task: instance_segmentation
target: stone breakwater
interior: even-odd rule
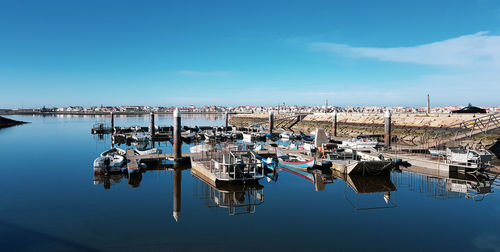
[[[471,120],[477,117],[484,116],[481,114],[452,114],[446,113],[421,114],[399,113],[392,114],[392,125],[395,127],[410,127],[447,128],[452,127],[458,123]],[[366,125],[368,124],[383,125],[384,121],[383,113],[337,113],[337,120],[338,124]],[[239,114],[232,117],[232,120],[239,121],[258,122],[262,122],[268,119],[268,114]],[[307,115],[301,122],[322,123],[332,123],[332,115],[324,113]],[[277,120],[290,117],[292,115],[286,114],[275,114],[275,120]]]
[[[457,127],[457,124],[475,119],[475,118],[485,116],[484,114],[458,114],[440,113],[422,114],[400,113],[394,113],[392,116],[392,134],[394,142],[407,145],[418,145],[424,143],[432,135],[443,133],[452,128]],[[360,135],[384,135],[384,118],[383,113],[337,113],[337,132],[339,137],[354,137]],[[297,131],[311,132],[316,128],[322,128],[329,132],[331,131],[332,123],[332,115],[323,113],[314,114],[308,115],[292,127],[292,130]],[[237,126],[248,126],[259,123],[265,125],[268,120],[268,114],[240,114],[232,116],[230,123]],[[486,136],[481,136],[466,140],[473,144],[482,144],[488,146],[494,145],[500,135],[499,130],[495,130]],[[278,125],[280,120],[294,116],[289,114],[275,114],[275,125]]]

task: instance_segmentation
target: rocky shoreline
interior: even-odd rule
[[[28,122],[25,122],[14,120],[0,116],[0,128],[4,128],[19,125],[25,124]]]

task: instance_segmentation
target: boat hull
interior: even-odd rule
[[[288,162],[280,159],[279,161],[279,165],[287,167],[289,167],[304,170],[306,170],[313,167],[315,163],[315,159],[308,160],[303,162]]]

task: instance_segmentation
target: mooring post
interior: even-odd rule
[[[182,157],[182,152],[181,148],[182,144],[181,133],[181,114],[180,109],[176,108],[173,114],[174,124],[173,132],[174,142],[174,159],[175,161],[179,161]]]
[[[180,216],[181,212],[181,186],[182,170],[179,168],[175,168],[174,171],[174,176],[173,201],[174,199],[173,206],[173,216],[176,222],[177,222]]]
[[[112,112],[110,113],[111,119],[111,134],[114,134],[114,113]]]
[[[270,111],[269,112],[269,133],[272,134],[274,123],[274,111],[272,110]]]
[[[155,125],[154,116],[154,112],[151,112],[150,115],[150,125],[149,132],[152,140],[155,136]]]
[[[228,121],[229,117],[228,119],[229,116],[227,110],[225,113],[225,131],[227,131],[228,127]]]
[[[384,138],[384,143],[386,148],[390,146],[391,144],[391,112],[388,110],[386,110],[384,114],[384,127],[385,131]]]
[[[430,96],[431,95],[427,94],[427,114],[430,114],[431,113],[430,104]]]
[[[332,116],[332,136],[337,136],[337,112],[338,111],[334,110]]]

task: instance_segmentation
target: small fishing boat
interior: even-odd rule
[[[280,165],[288,167],[292,167],[298,169],[307,170],[307,168],[312,168],[315,164],[315,158],[307,158],[300,155],[290,154],[286,154],[276,149],[276,155],[278,159]]]
[[[289,131],[285,131],[280,134],[280,138],[284,140],[289,140],[293,138],[293,132]]]
[[[310,142],[314,141],[314,136],[310,135],[308,135],[304,133],[301,131],[300,130],[300,135],[303,141]]]
[[[204,135],[205,139],[213,139],[215,138],[215,134],[212,132],[214,131],[208,130],[204,132]]]
[[[263,144],[257,144],[253,149],[254,152],[262,151],[266,149],[265,148]]]
[[[446,150],[434,149],[429,149],[429,153],[433,156],[446,156]]]
[[[95,159],[93,165],[94,169],[94,173],[99,174],[105,173],[104,174],[116,172],[120,172],[125,163],[125,159],[124,156],[126,152],[124,150],[117,148],[113,148],[100,154],[101,156]]]
[[[369,138],[361,136],[356,137],[358,138],[353,138],[349,140],[342,141],[342,143],[339,147],[346,148],[356,149],[365,148],[374,148],[379,144],[377,140],[373,138]]]
[[[181,136],[184,141],[188,141],[193,139],[194,137],[195,139],[196,133],[196,132],[189,130],[184,132],[183,133],[182,131]]]
[[[446,150],[447,162],[448,163],[458,167],[467,169],[470,168],[474,170],[484,169],[485,168],[490,167],[493,155],[489,151],[482,149],[478,150],[474,150],[467,148],[461,147],[456,148],[449,148]]]
[[[145,150],[138,149],[134,149],[134,153],[137,155],[147,155],[156,154],[160,154],[162,153],[161,149],[153,148],[151,149],[143,149]]]
[[[193,153],[200,153],[209,151],[213,149],[212,145],[204,144],[199,144],[201,145],[197,145],[190,147],[190,152]]]
[[[124,156],[126,155],[126,151],[120,148],[115,147],[113,148],[112,148],[108,150],[101,153],[100,156],[102,157],[110,155],[116,154]]]
[[[139,131],[140,132],[136,132],[132,134],[132,139],[137,142],[145,142],[149,141],[149,137],[145,132]]]
[[[243,136],[243,142],[252,142],[253,138],[252,134],[246,133],[244,133]]]

